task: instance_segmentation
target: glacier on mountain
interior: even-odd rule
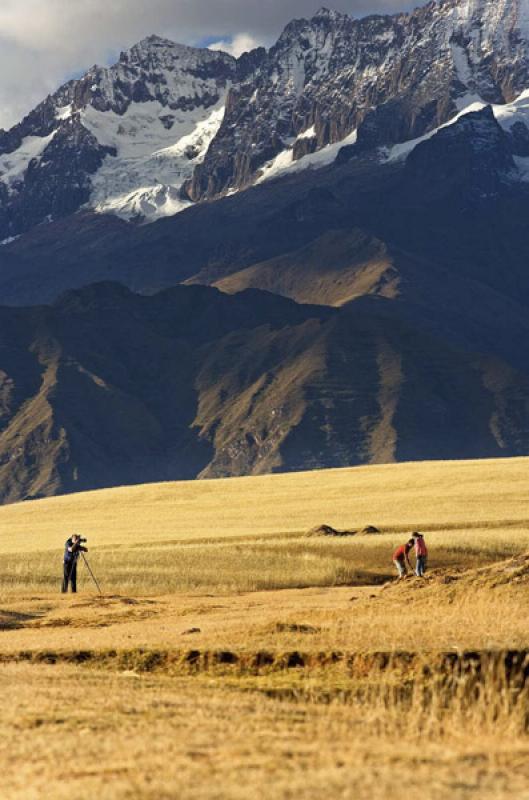
[[[77,206],[140,221],[148,221],[177,212],[190,204],[180,196],[180,187],[204,157],[222,122],[226,98],[235,76],[236,60],[227,54],[180,45],[152,35],[121,55],[119,61],[111,67],[92,67],[83,78],[65,84],[9,132],[0,131],[0,205],[6,195],[2,193],[2,183],[21,205],[30,203],[41,191],[43,198],[49,198],[49,186],[56,183],[64,198],[56,196],[49,211],[53,217],[56,205],[59,214],[73,196],[78,197]],[[20,231],[8,213],[8,223],[2,229],[10,236]],[[24,196],[30,189],[24,184],[31,171],[31,197]],[[34,202],[40,211],[44,202]],[[3,220],[0,206],[0,227]]]
[[[194,168],[204,157],[208,147],[220,127],[224,113],[224,97],[216,105],[207,109],[201,107],[188,111],[176,111],[170,129],[164,117],[167,110],[157,101],[131,105],[122,116],[112,111],[99,112],[90,106],[80,113],[83,124],[101,143],[115,150],[116,156],[108,155],[92,181],[92,192],[87,205],[100,213],[113,213],[126,219],[139,219],[147,222],[161,216],[173,215],[191,204],[180,198],[179,190],[184,180],[190,177]]]
[[[19,148],[13,152],[5,154],[0,156],[0,182],[7,186],[9,191],[16,191],[16,186],[17,182],[22,181],[27,170],[31,162],[36,162],[41,159],[47,147],[53,139],[56,132],[54,131],[48,135],[43,137],[35,136],[29,136],[23,139]]]
[[[314,134],[309,130],[301,134],[284,150],[273,159],[263,166],[261,175],[256,182],[258,184],[274,178],[308,169],[317,169],[332,164],[343,147],[355,144],[357,139],[357,132],[353,131],[343,139],[306,155],[296,160],[294,158],[294,144],[298,141],[308,138],[313,138]]]

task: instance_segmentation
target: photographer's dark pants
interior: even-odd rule
[[[71,583],[71,591],[76,594],[77,588],[77,564],[75,560],[71,562],[64,562],[64,575],[62,585],[62,593],[67,593],[68,589],[68,584]]]

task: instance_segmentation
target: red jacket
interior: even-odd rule
[[[404,561],[410,551],[412,547],[407,544],[401,546],[396,549],[393,555],[393,561]]]

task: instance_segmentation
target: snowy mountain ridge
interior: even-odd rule
[[[202,164],[198,165],[186,188],[189,198],[195,201],[243,188],[259,179],[263,168],[268,171],[276,158],[285,164],[290,149],[292,162],[357,134],[357,149],[368,150],[417,138],[451,120],[471,99],[489,103],[511,102],[529,87],[529,0],[443,0],[432,2],[408,14],[366,17],[359,20],[323,9],[310,20],[296,20],[289,24],[262,64],[257,78],[250,78],[231,91],[225,119]],[[233,147],[231,132],[236,125],[238,132],[237,148]],[[300,137],[306,131],[313,131],[313,135]]]
[[[529,87],[529,0],[434,0],[410,13],[354,19],[337,11],[322,9],[312,18],[291,21],[269,52],[259,49],[236,60],[227,54],[178,44],[152,35],[122,54],[115,66],[91,68],[81,79],[68,82],[10,131],[0,131],[0,239],[15,236],[46,220],[65,216],[85,207],[142,222],[173,214],[198,201],[219,197],[288,172],[331,164],[344,145],[352,152],[380,151],[394,158],[440,128],[478,105],[493,104],[495,114],[515,143],[515,155],[523,160],[529,131],[524,93]]]
[[[116,65],[109,67],[93,67],[83,78],[65,84],[10,131],[0,133],[0,226],[11,235],[19,232],[21,211],[33,204],[35,194],[42,196],[35,215],[23,220],[26,225],[36,224],[49,215],[54,216],[88,205],[98,211],[115,213],[129,219],[138,217],[147,220],[178,211],[185,203],[178,199],[177,189],[204,155],[222,120],[227,93],[235,77],[236,61],[227,54],[180,45],[152,35],[121,55]],[[48,214],[42,215],[42,206],[48,202]],[[67,151],[69,156],[68,165],[61,158]],[[48,196],[50,184],[54,186],[53,198]]]

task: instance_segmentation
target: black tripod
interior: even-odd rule
[[[100,595],[102,595],[102,591],[101,590],[98,582],[90,566],[86,557],[85,556],[84,552],[81,552],[81,555],[90,575],[96,586]]]

